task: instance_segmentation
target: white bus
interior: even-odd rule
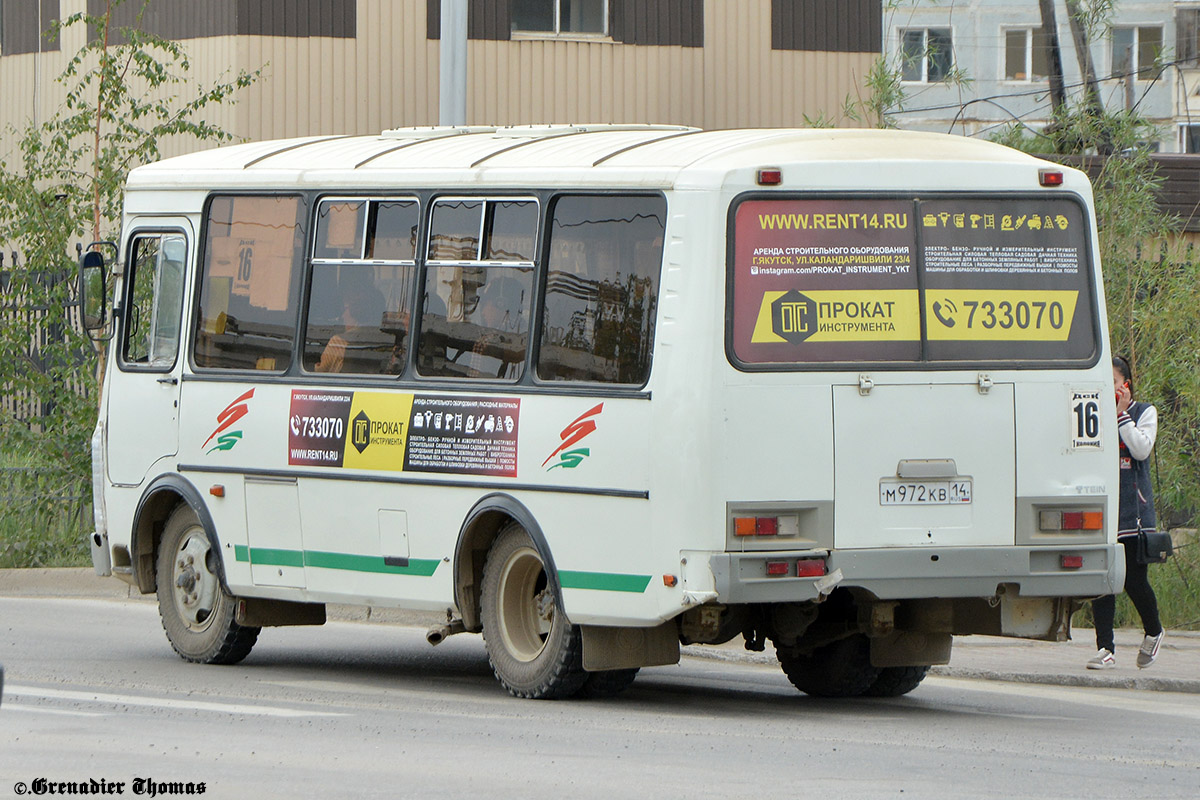
[[[953,635],[984,634],[1063,640],[1079,600],[1120,590],[1124,572],[1115,537],[1117,477],[1115,414],[1091,190],[1084,174],[988,143],[941,135],[860,130],[724,130],[612,125],[426,129],[245,144],[165,160],[130,173],[117,258],[85,255],[80,277],[90,323],[113,336],[93,448],[96,520],[94,568],[156,595],[169,642],[189,662],[234,663],[249,654],[262,626],[323,623],[326,603],[397,607],[446,615],[429,639],[481,631],[497,678],[513,695],[535,698],[611,694],[629,685],[640,667],[677,663],[681,643],[773,645],[784,672],[801,691],[823,696],[900,695],[915,688],[931,665],[948,663]],[[112,271],[112,311],[99,287]]]

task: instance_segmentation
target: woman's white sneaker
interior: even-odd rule
[[[1096,655],[1088,661],[1086,665],[1087,669],[1095,669],[1095,670],[1116,668],[1115,659],[1113,652],[1106,649],[1100,649]]]
[[[1161,631],[1158,635],[1154,636],[1146,635],[1140,648],[1137,657],[1137,666],[1140,668],[1145,668],[1153,664],[1156,659],[1165,631]]]

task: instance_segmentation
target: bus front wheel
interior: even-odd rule
[[[512,523],[502,530],[489,551],[483,573],[481,607],[482,626],[490,663],[498,680],[514,696],[533,699],[556,699],[573,695],[582,688],[588,677],[582,666],[582,636],[577,626],[572,626],[557,606],[557,593],[542,559],[528,533],[518,524]]]
[[[185,660],[196,663],[235,664],[248,655],[257,639],[260,628],[239,625],[235,620],[235,600],[225,590],[220,580],[216,562],[220,555],[214,551],[212,540],[190,507],[183,505],[174,511],[168,520],[160,544],[156,567],[157,599],[163,627],[174,650]]]

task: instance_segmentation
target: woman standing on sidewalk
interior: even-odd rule
[[[1118,540],[1124,545],[1126,572],[1124,589],[1132,601],[1142,621],[1145,636],[1137,657],[1137,666],[1144,669],[1155,661],[1164,634],[1159,618],[1156,596],[1148,580],[1148,566],[1137,562],[1135,555],[1138,528],[1155,528],[1156,521],[1148,460],[1155,441],[1157,429],[1157,410],[1153,405],[1132,400],[1132,370],[1126,358],[1113,357],[1113,370],[1119,439],[1120,477]],[[1092,601],[1098,652],[1086,665],[1088,669],[1105,669],[1115,667],[1114,619],[1115,615],[1115,595],[1108,595]]]

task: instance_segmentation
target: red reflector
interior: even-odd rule
[[[759,169],[757,175],[757,181],[759,185],[778,185],[782,183],[782,173],[780,169]]]
[[[789,573],[789,564],[785,561],[770,561],[766,563],[766,571],[767,575],[775,576],[786,575]]]
[[[824,559],[802,559],[797,562],[797,577],[816,577],[823,576],[827,570]]]
[[[1062,555],[1060,559],[1061,567],[1064,569],[1078,569],[1083,567],[1083,556],[1079,555]]]
[[[761,536],[768,535],[777,535],[778,531],[778,518],[774,517],[758,517],[756,520],[756,534]]]
[[[1080,530],[1084,529],[1084,512],[1063,512],[1062,517],[1062,530]]]
[[[1041,186],[1059,186],[1063,185],[1064,179],[1064,175],[1062,171],[1044,169],[1039,171],[1039,181]]]

